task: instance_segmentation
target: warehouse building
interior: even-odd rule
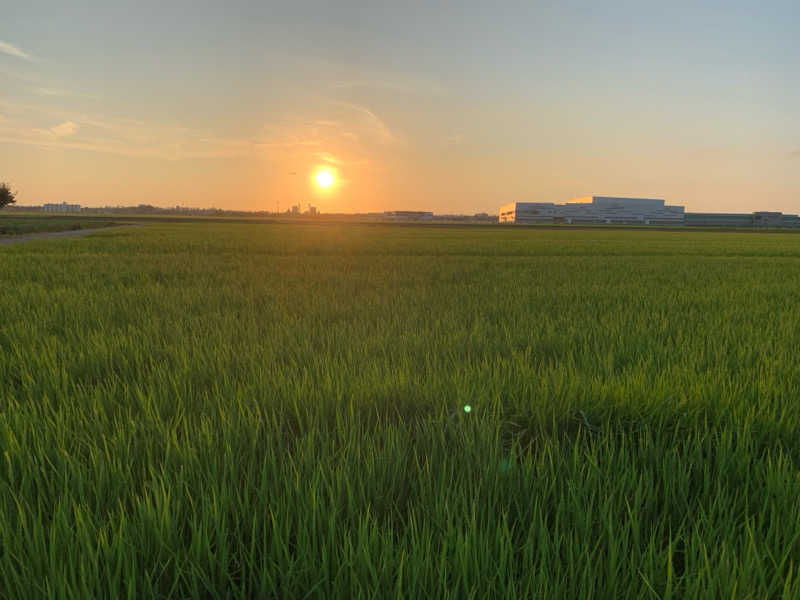
[[[515,202],[499,207],[499,223],[540,224],[610,224],[651,225],[679,225],[709,227],[737,227],[746,228],[769,227],[800,227],[800,215],[771,211],[758,211],[751,213],[687,213],[683,206],[670,206],[660,199],[592,196],[577,198],[565,204],[524,202]]]
[[[52,203],[48,204],[43,204],[43,211],[46,212],[67,213],[80,212],[81,206],[77,204],[57,203]]]
[[[565,204],[522,202],[515,202],[499,207],[499,222],[504,223],[554,223],[577,224],[623,224],[680,225],[684,223],[684,206],[667,206],[662,199],[609,197],[603,196],[589,196],[574,199]]]
[[[433,220],[433,212],[429,211],[419,211],[397,210],[395,211],[385,211],[384,216],[391,219],[404,220]]]
[[[758,211],[751,213],[686,213],[684,223],[688,226],[713,226],[736,227],[800,227],[800,216],[793,214],[786,214],[779,212]]]

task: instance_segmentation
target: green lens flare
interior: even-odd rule
[[[469,405],[465,405],[464,407],[464,411],[467,413],[471,412],[471,406]]]

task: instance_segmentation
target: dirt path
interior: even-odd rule
[[[108,230],[113,228],[126,226],[125,224],[120,226],[111,226],[95,228],[91,228],[54,232],[46,232],[22,234],[5,236],[0,236],[0,246],[40,239],[55,238],[64,238],[79,237],[90,234],[95,232]]]

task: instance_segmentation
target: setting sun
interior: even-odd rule
[[[320,187],[324,188],[328,188],[334,184],[335,178],[332,172],[328,170],[321,170],[316,173],[314,177],[316,184]]]

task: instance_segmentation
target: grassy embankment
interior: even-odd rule
[[[0,248],[0,363],[0,590],[7,597],[439,597],[673,597],[800,597],[800,436],[800,236],[686,232],[161,223],[69,240]]]

